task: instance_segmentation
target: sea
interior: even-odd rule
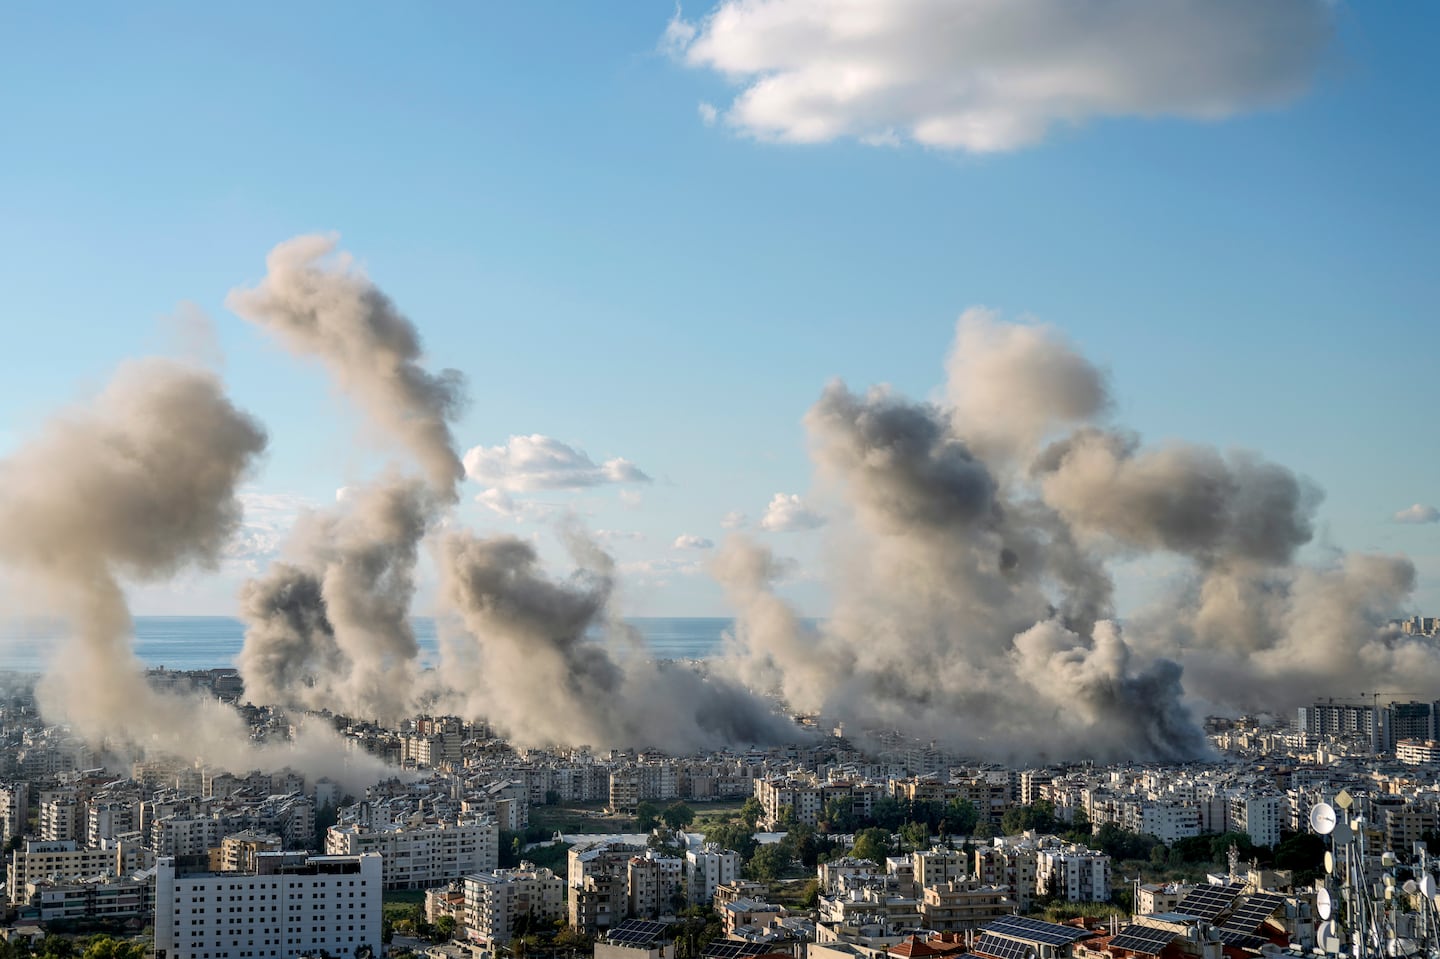
[[[236,618],[213,616],[150,616],[134,618],[134,650],[139,659],[147,665],[182,671],[231,667],[244,642],[244,624]],[[651,659],[702,660],[716,656],[734,620],[727,618],[675,618],[639,617],[625,620],[642,636]],[[41,672],[65,641],[65,628],[55,623],[29,621],[0,624],[0,671]],[[437,664],[439,656],[437,622],[432,618],[416,617],[412,621],[423,664]]]

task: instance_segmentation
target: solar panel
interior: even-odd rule
[[[608,941],[613,944],[647,944],[660,939],[670,938],[666,935],[668,924],[659,922],[634,919],[628,919],[611,928],[607,934]]]
[[[762,944],[734,940],[719,939],[711,941],[701,952],[703,959],[749,959],[769,951],[769,947]]]
[[[1265,938],[1234,929],[1218,928],[1213,931],[1217,941],[1227,946],[1248,949],[1258,949],[1269,940]]]
[[[1262,893],[1250,897],[1238,907],[1235,911],[1223,924],[1224,928],[1252,933],[1279,908],[1285,903],[1285,897],[1269,893]]]
[[[1054,945],[1064,945],[1089,935],[1088,931],[1074,927],[1018,916],[1007,916],[994,920],[983,927],[982,931],[999,934],[1032,942]]]
[[[1177,937],[1178,933],[1173,931],[1140,924],[1130,924],[1108,942],[1109,947],[1116,948],[1153,955],[1157,955]]]
[[[1007,938],[988,933],[982,933],[972,948],[972,952],[986,955],[998,959],[1024,959],[1033,953],[1033,947],[1026,943],[1019,940]]]
[[[1246,883],[1239,882],[1223,885],[1209,885],[1198,887],[1182,899],[1176,906],[1174,911],[1197,919],[1212,920],[1221,913],[1225,911],[1245,887]]]

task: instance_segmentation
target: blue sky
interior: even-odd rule
[[[610,541],[629,574],[623,600],[629,612],[664,615],[725,613],[719,590],[693,568],[707,551],[671,546],[683,533],[718,542],[731,509],[758,520],[775,493],[809,495],[813,482],[801,418],[830,378],[933,396],[958,314],[976,304],[1055,325],[1111,374],[1118,420],[1155,441],[1175,438],[1262,451],[1325,489],[1317,547],[1408,552],[1421,570],[1416,611],[1440,611],[1440,524],[1391,521],[1402,507],[1440,504],[1440,452],[1434,420],[1437,275],[1437,72],[1429,46],[1440,15],[1431,5],[1341,4],[1299,91],[1200,120],[1159,104],[1048,124],[1036,138],[988,152],[900,135],[876,146],[846,133],[806,144],[760,135],[732,105],[750,81],[662,47],[673,3],[574,4],[9,5],[0,11],[0,283],[4,293],[0,450],[15,446],[57,408],[94,392],[125,357],[181,349],[171,317],[189,300],[212,318],[231,394],[269,426],[272,448],[248,492],[277,534],[296,504],[331,502],[336,488],[370,475],[384,459],[318,368],[292,358],[223,307],[228,290],[260,279],[268,249],[294,234],[332,230],[421,329],[432,363],[465,371],[472,401],[456,432],[466,448],[542,433],[602,461],[624,457],[654,481],[513,497],[574,508],[594,528],[630,534]],[[232,562],[219,573],[136,590],[138,612],[229,612],[243,568]],[[759,533],[810,570],[822,559],[827,531]],[[518,522],[467,501],[464,521],[550,540],[544,521]],[[805,577],[790,590],[809,612],[824,613],[824,587]],[[1149,579],[1144,568],[1130,570],[1121,595],[1139,601]],[[682,12],[705,41],[707,4]]]

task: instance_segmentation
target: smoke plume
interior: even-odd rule
[[[822,490],[838,501],[832,576],[836,609],[822,627],[807,627],[774,593],[778,562],[765,548],[737,537],[726,543],[712,566],[738,611],[732,668],[753,681],[767,676],[792,707],[871,728],[899,728],[990,757],[1192,758],[1206,751],[1192,708],[1239,710],[1290,708],[1314,697],[1393,687],[1400,675],[1418,689],[1440,678],[1440,655],[1386,626],[1413,587],[1413,569],[1404,559],[1352,555],[1315,568],[1296,559],[1312,537],[1320,493],[1310,482],[1254,454],[1178,443],[1149,449],[1137,436],[1104,422],[1112,405],[1104,375],[1051,328],[1000,323],[988,310],[971,310],[959,321],[942,404],[914,403],[882,387],[859,395],[838,382],[827,387],[805,420]],[[1120,625],[1115,616],[1110,568],[1116,559],[1177,556],[1188,569],[1169,601]]]
[[[266,445],[261,426],[229,403],[214,375],[171,362],[152,360],[125,365],[94,403],[62,414],[0,465],[0,560],[13,568],[47,610],[69,622],[70,634],[36,691],[43,713],[51,722],[65,722],[91,743],[193,756],[241,773],[266,762],[262,752],[249,744],[248,730],[238,713],[212,698],[161,692],[151,688],[132,648],[132,623],[120,580],[161,581],[188,567],[213,568],[242,517],[235,489]],[[289,747],[273,767],[306,758]],[[319,751],[339,756],[333,740]],[[325,737],[316,731],[305,741],[315,744]]]
[[[705,678],[685,667],[658,664],[643,658],[639,640],[611,615],[609,605],[615,585],[613,560],[597,545],[572,528],[566,538],[577,569],[567,580],[554,581],[543,572],[532,544],[509,535],[483,539],[465,531],[446,534],[440,545],[442,588],[447,603],[461,616],[470,647],[455,650],[454,657],[478,667],[456,689],[466,713],[482,712],[512,741],[520,745],[587,744],[602,748],[652,746],[679,753],[737,743],[777,743],[795,738],[795,728],[744,688],[720,677]],[[631,645],[631,656],[618,656],[596,641],[596,631]]]
[[[241,316],[275,333],[287,347],[299,354],[317,356],[378,426],[397,440],[418,460],[436,491],[452,491],[463,475],[463,466],[454,448],[449,423],[463,402],[463,377],[453,369],[431,374],[420,365],[421,349],[417,329],[344,253],[336,253],[337,237],[305,234],[279,244],[267,256],[267,275],[256,288],[232,290],[226,305]]]

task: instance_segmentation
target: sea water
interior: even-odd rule
[[[244,624],[235,618],[211,616],[149,616],[134,619],[134,651],[143,664],[178,670],[208,669],[232,666],[244,642]],[[724,634],[732,628],[733,620],[726,618],[665,618],[645,617],[626,620],[644,639],[649,656],[659,659],[707,659],[719,653]],[[0,671],[41,672],[63,644],[67,632],[60,624],[31,622],[0,624]],[[439,656],[436,620],[419,616],[411,621],[423,663],[436,663]],[[616,650],[623,655],[623,645]]]

